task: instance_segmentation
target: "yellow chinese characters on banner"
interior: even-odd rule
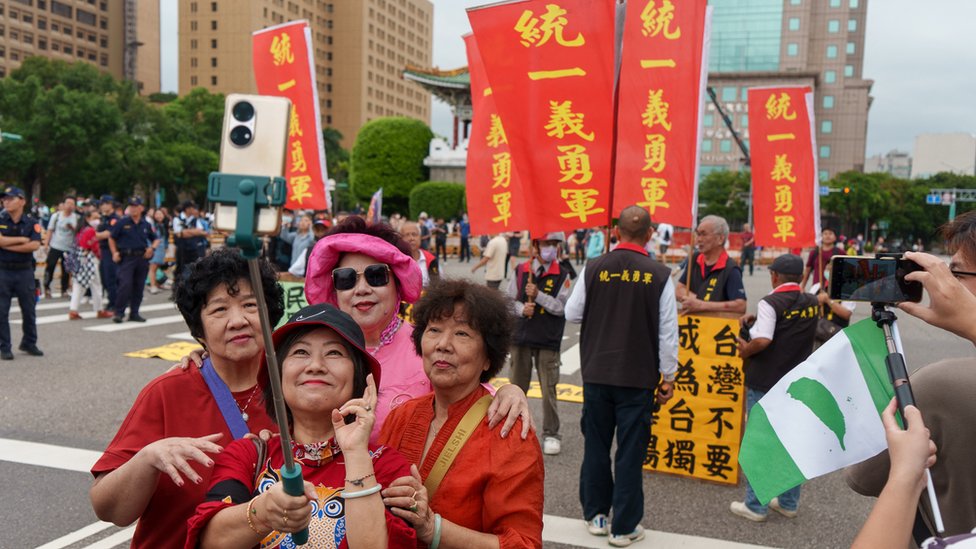
[[[744,376],[741,359],[737,356],[736,337],[739,328],[737,320],[688,315],[679,316],[679,362],[673,398],[653,415],[650,441],[644,461],[644,469],[733,485],[738,483],[737,459],[744,425]]]

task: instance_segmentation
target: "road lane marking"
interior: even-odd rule
[[[187,332],[182,332],[178,333],[170,334],[165,337],[172,339],[191,341],[196,341],[189,331],[185,331]]]
[[[0,460],[29,465],[39,466],[71,471],[88,473],[101,455],[101,452],[74,448],[64,447],[47,444],[0,438]]]
[[[584,521],[580,518],[568,518],[545,514],[543,518],[544,523],[543,536],[543,542],[560,543],[578,547],[606,549],[607,545],[607,536],[593,536],[587,531]],[[663,547],[687,549],[765,549],[764,546],[755,545],[703,537],[663,532],[647,529],[645,540],[637,543],[636,547]]]
[[[60,314],[42,316],[36,317],[36,325],[42,325],[63,322],[68,322],[69,320],[67,313],[58,313]],[[147,305],[140,307],[140,312],[150,312],[171,310],[175,310],[175,305],[172,303],[164,303],[162,304]],[[94,320],[94,313],[89,311],[83,311],[84,320]],[[10,320],[10,324],[22,324],[22,319]]]
[[[36,549],[61,549],[98,533],[113,526],[110,522],[99,521],[75,531],[37,547]]]
[[[147,322],[132,322],[128,321],[117,324],[113,322],[108,324],[101,325],[85,328],[86,331],[103,332],[115,332],[136,329],[148,326],[155,326],[185,321],[182,315],[173,315],[171,316],[158,317],[147,319]]]
[[[580,360],[580,354],[579,343],[575,343],[572,347],[561,353],[560,358],[561,363],[560,370],[560,376],[569,376],[573,375],[580,370],[581,365]]]
[[[81,549],[112,549],[124,543],[128,547],[128,543],[132,538],[134,534],[135,526],[132,526],[125,529],[85,547]]]

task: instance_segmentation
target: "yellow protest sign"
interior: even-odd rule
[[[734,485],[738,482],[737,458],[742,435],[744,403],[744,375],[736,347],[738,320],[689,315],[681,315],[679,319],[679,356],[674,397],[653,415],[650,441],[644,461],[644,469]]]
[[[304,307],[308,305],[304,292],[304,282],[288,282],[283,281],[279,282],[284,291],[284,313],[281,319],[275,328],[279,327],[285,323],[292,315]]]

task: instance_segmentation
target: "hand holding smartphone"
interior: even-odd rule
[[[923,269],[913,261],[903,259],[900,254],[888,254],[877,257],[855,256],[835,256],[831,259],[830,292],[831,299],[846,301],[861,301],[878,303],[920,302],[922,297],[922,283],[905,280],[906,274]]]

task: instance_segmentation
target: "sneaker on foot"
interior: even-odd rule
[[[762,522],[766,521],[767,517],[765,514],[756,513],[747,507],[744,502],[736,501],[731,503],[729,511],[738,516],[754,522]]]
[[[78,312],[69,310],[68,316],[70,321],[71,320],[82,320],[83,318]]]
[[[146,319],[136,314],[130,314],[129,321],[134,322],[146,322]]]
[[[586,521],[588,532],[593,535],[598,536],[605,536],[609,534],[608,525],[608,517],[604,514],[597,514],[593,519]]]
[[[610,535],[608,541],[611,546],[620,547],[628,547],[634,542],[644,539],[645,535],[645,531],[641,525],[637,525],[635,529],[631,533],[620,535]]]
[[[19,346],[20,350],[30,355],[35,356],[44,356],[44,353],[35,345],[25,345],[23,344]]]
[[[773,509],[785,517],[790,518],[795,518],[798,513],[798,509],[790,510],[786,509],[780,506],[779,502],[778,497],[772,499],[769,504],[769,508]]]
[[[113,318],[115,315],[111,311],[103,310],[102,311],[98,311],[97,316],[98,319]]]
[[[124,318],[121,316],[117,315],[113,315],[113,322],[118,324],[124,322]]]
[[[543,445],[543,453],[547,455],[556,455],[560,453],[561,449],[561,443],[558,438],[549,436],[544,438]]]
[[[150,294],[155,295],[159,293],[160,293],[160,291],[159,287],[155,286],[151,286],[148,291],[149,291]]]
[[[14,356],[12,352],[8,350],[4,350],[6,351],[0,351],[0,359],[5,360],[13,360]]]

